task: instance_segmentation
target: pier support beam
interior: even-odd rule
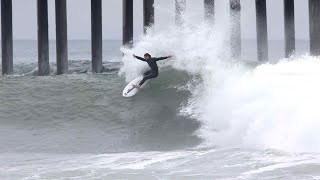
[[[240,0],[230,0],[230,4],[231,20],[231,50],[232,58],[239,60],[241,59],[241,9]]]
[[[294,0],[284,0],[284,12],[285,36],[285,57],[288,58],[289,56],[294,54],[295,50],[295,30],[294,11]]]
[[[133,45],[133,0],[123,0],[123,45],[126,45],[130,47]]]
[[[175,0],[175,15],[176,13],[175,19],[176,25],[180,26],[184,23],[183,16],[185,12],[186,8],[186,0]]]
[[[2,50],[2,74],[4,75],[8,75],[13,73],[13,42],[12,23],[12,0],[1,0],[1,28],[2,34],[1,32]]]
[[[91,0],[91,31],[92,51],[92,71],[95,73],[101,73],[102,69],[102,1],[100,0]]]
[[[49,62],[49,46],[48,27],[48,4],[47,0],[37,0],[37,12],[38,32],[38,75],[41,76],[48,75],[50,71]]]
[[[215,8],[215,0],[204,0],[204,4],[205,16],[205,20],[208,22],[214,22]]]
[[[258,57],[258,61],[263,62],[269,61],[268,60],[268,40],[267,21],[266,2],[266,0],[255,0],[256,10],[256,21],[257,35],[257,39]]]
[[[320,55],[320,1],[318,0],[309,0],[309,23],[310,29],[309,27],[310,35],[310,51],[311,55],[318,56]]]
[[[153,26],[154,22],[154,0],[144,0],[143,3],[144,15],[143,13],[144,17],[143,16],[144,24],[144,33],[146,33],[146,31],[148,28]]]
[[[64,74],[68,72],[68,51],[67,32],[67,11],[66,0],[56,0],[55,3],[56,23],[56,43],[57,63],[57,74]]]

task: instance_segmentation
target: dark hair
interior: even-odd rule
[[[149,53],[145,53],[144,56],[149,56],[151,59],[151,55]]]

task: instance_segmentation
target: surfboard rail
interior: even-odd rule
[[[140,90],[140,89],[132,87],[134,86],[132,85],[138,84],[143,78],[143,76],[140,76],[138,77],[133,80],[124,88],[123,93],[122,92],[123,97],[131,97],[137,94]],[[142,85],[141,89],[143,87]]]

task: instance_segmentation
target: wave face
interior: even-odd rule
[[[0,153],[8,152],[15,153],[19,152],[36,153],[81,154],[91,153],[95,154],[146,151],[169,151],[194,147],[202,141],[194,133],[199,127],[199,123],[193,119],[179,116],[179,105],[187,103],[187,97],[191,94],[187,91],[182,89],[177,91],[177,87],[182,86],[188,79],[188,75],[181,73],[176,74],[173,70],[168,69],[165,74],[156,81],[150,82],[147,88],[133,98],[122,98],[122,90],[126,85],[125,80],[115,73],[95,74],[73,74],[57,76],[9,76],[1,77],[0,101],[2,102],[0,112]],[[170,81],[169,77],[177,77]]]
[[[132,54],[141,55],[148,51],[152,56],[175,55],[171,61],[160,62],[161,68],[169,66],[179,71],[185,71],[192,77],[184,87],[192,93],[186,105],[181,105],[180,114],[197,119],[202,125],[197,134],[205,140],[204,146],[233,147],[259,148],[266,149],[271,148],[289,151],[320,152],[320,144],[317,140],[317,131],[320,127],[320,113],[317,108],[320,96],[318,83],[319,77],[319,58],[308,56],[304,56],[288,59],[283,59],[274,64],[262,64],[255,67],[250,67],[241,62],[236,61],[230,58],[228,25],[221,22],[226,20],[221,18],[214,26],[201,22],[195,23],[187,20],[182,27],[173,27],[164,31],[151,32],[136,43],[132,49],[123,48],[123,66],[118,74],[125,76],[127,81],[129,81],[143,72],[147,67],[145,63],[133,60]]]

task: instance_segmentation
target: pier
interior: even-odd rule
[[[68,43],[67,0],[55,0],[56,34],[56,50],[57,74],[64,74],[68,73]],[[12,7],[12,0],[1,0],[1,28],[2,32],[1,36],[2,52],[2,75],[8,75],[13,74],[13,42],[12,11],[15,11]],[[49,58],[48,17],[48,0],[37,0],[37,14],[38,36],[38,75],[42,76],[48,75],[50,71]],[[102,63],[103,57],[102,49],[103,45],[102,26],[103,19],[102,14],[102,0],[91,0],[91,30],[92,72],[97,73],[102,72]],[[256,23],[257,41],[257,59],[261,62],[268,62],[268,35],[267,12],[267,0],[255,0]],[[230,47],[232,59],[241,59],[241,0],[229,0],[230,6]],[[320,0],[308,0],[309,6],[309,13],[310,55],[320,55]],[[295,54],[295,21],[294,0],[283,0],[284,6],[284,11],[285,56],[289,57]],[[123,33],[123,45],[129,47],[133,47],[133,0],[122,0],[123,6]],[[155,7],[154,9],[155,0],[143,0],[143,25],[144,33],[147,33],[147,29],[151,27],[155,24]],[[184,16],[188,1],[186,0],[173,0],[175,4],[175,20],[177,28],[183,26],[184,22]],[[214,0],[203,0],[204,6],[204,19],[209,23],[213,23],[217,19],[215,11],[216,5]]]

